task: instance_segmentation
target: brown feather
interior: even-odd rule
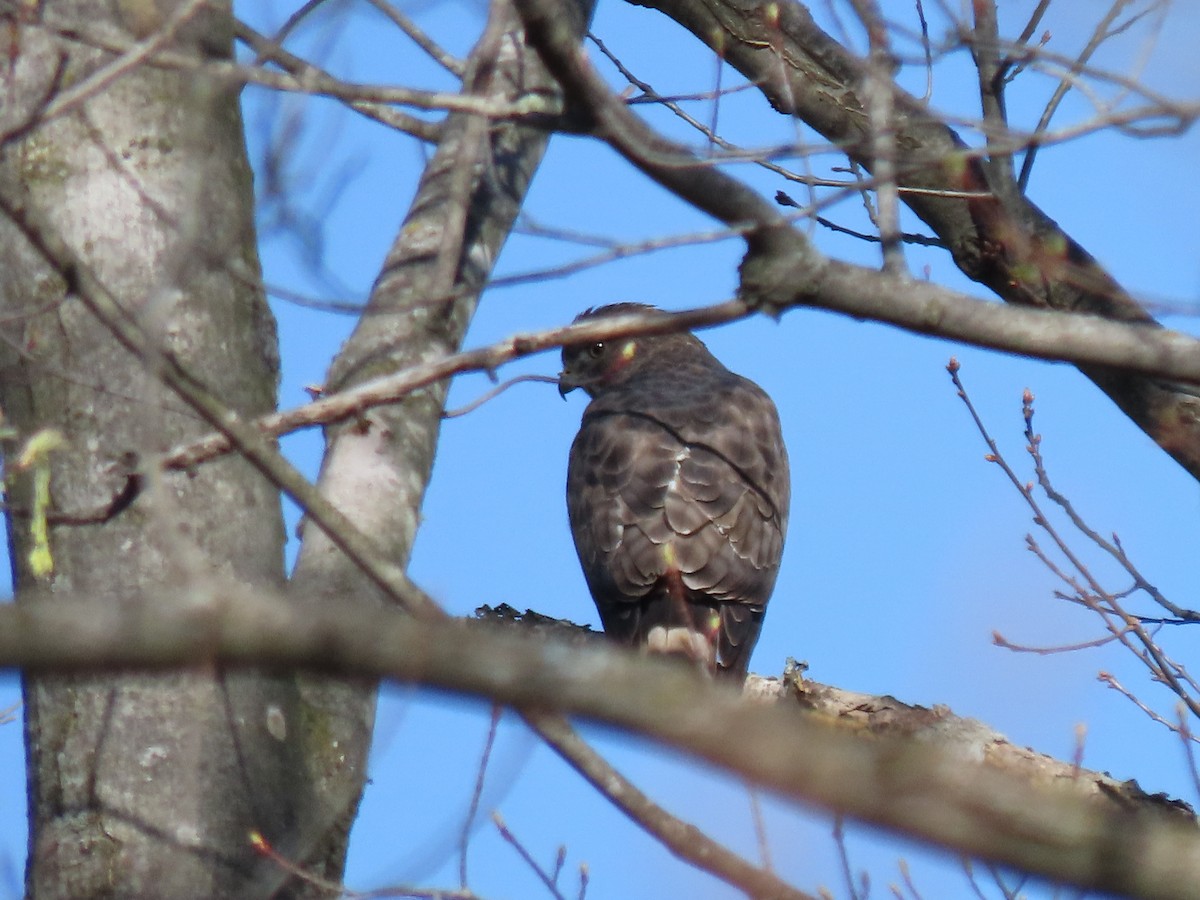
[[[687,333],[626,339],[611,346],[565,347],[560,391],[582,386],[592,396],[570,453],[567,490],[569,520],[584,574],[607,632],[634,644],[650,642],[691,657],[697,646],[710,646],[704,661],[741,677],[745,672],[778,571],[788,516],[791,478],[775,405],[756,384],[727,370],[694,336]],[[631,303],[585,313],[585,317],[649,309]],[[703,641],[670,638],[673,628],[703,636]]]

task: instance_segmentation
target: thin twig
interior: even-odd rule
[[[924,93],[921,100],[927,102],[932,98],[933,84],[933,69],[932,50],[929,35],[928,24],[926,19],[922,0],[916,0],[915,5],[919,21],[926,76],[926,84]]]
[[[961,857],[961,864],[969,885],[970,885],[974,894],[978,900],[988,900],[981,888],[975,875],[974,865],[971,859],[966,857]]]
[[[992,638],[993,645],[1013,652],[1040,655],[1051,655],[1072,652],[1087,649],[1094,649],[1105,645],[1117,640],[1116,636],[1111,634],[1095,639],[1072,644],[1058,645],[1050,647],[1039,647],[1017,644],[1010,641],[997,631],[992,631]]]
[[[899,858],[897,863],[903,883],[911,894],[914,900],[922,900],[922,895],[915,885],[910,868],[907,862],[904,858]]]
[[[43,123],[65,114],[102,92],[115,81],[153,57],[162,49],[172,43],[179,30],[206,4],[206,0],[188,0],[173,9],[163,24],[146,38],[125,49],[119,56],[95,71],[83,80],[60,92],[42,110],[38,120]]]
[[[493,703],[486,739],[477,769],[477,775],[469,806],[460,835],[459,854],[459,864],[460,886],[465,890],[468,886],[468,850],[471,830],[477,815],[483,791],[486,773],[495,741],[503,708]]]
[[[1192,733],[1186,707],[1181,703],[1176,705],[1176,714],[1178,722],[1178,731],[1184,751],[1189,773],[1191,778],[1196,797],[1200,800],[1200,770],[1198,770],[1194,744],[1197,740],[1196,736]]]
[[[1178,725],[1170,721],[1151,708],[1127,688],[1111,673],[1107,671],[1102,671],[1097,674],[1097,680],[1116,691],[1130,701],[1152,720],[1182,737],[1183,733]],[[1192,736],[1191,740],[1200,742],[1200,737]]]
[[[1064,74],[1046,105],[1033,132],[1035,136],[1046,132],[1055,113],[1081,71],[1098,48],[1110,36],[1109,27],[1119,14],[1133,0],[1115,0],[1108,11],[1096,25],[1088,42],[1070,67],[1070,77]],[[1037,151],[1037,144],[1031,144],[1025,154],[1018,180],[1019,191],[1024,192],[1027,188]]]
[[[1200,716],[1200,703],[1192,692],[1198,689],[1196,683],[1181,666],[1169,658],[1138,618],[1125,611],[1118,596],[1105,590],[1083,561],[1057,532],[1033,495],[1032,484],[1023,484],[1003,456],[981,420],[958,375],[958,361],[952,358],[947,368],[958,393],[990,451],[986,458],[999,466],[1033,512],[1035,524],[1050,536],[1055,545],[1087,585],[1086,590],[1067,574],[1056,568],[1051,569],[1072,587],[1074,594],[1072,598],[1097,614],[1110,634],[1147,666],[1153,678],[1165,685],[1185,703],[1194,715]],[[1033,395],[1026,389],[1022,401],[1027,450],[1033,459],[1041,486],[1046,490],[1049,483],[1040,451],[1041,437],[1032,431]],[[1042,559],[1046,559],[1030,536],[1029,544]],[[1155,720],[1172,726],[1154,713]]]
[[[768,834],[762,808],[762,796],[758,788],[752,784],[746,783],[748,797],[756,841],[758,847],[760,864],[766,871],[774,871],[774,867]]]
[[[648,83],[636,76],[607,46],[599,37],[589,34],[589,38],[627,81],[643,93],[641,97],[628,102],[656,103],[663,106],[701,134],[711,145],[715,145],[726,151],[740,154],[748,152],[717,134],[712,124],[706,125],[698,120],[681,107],[677,101],[682,98],[676,95],[669,96],[661,95]],[[788,180],[808,186],[820,186],[840,188],[848,187],[847,182],[798,174],[765,158],[753,160],[757,165]],[[749,84],[726,89],[723,93],[731,93],[755,86]]]
[[[899,197],[897,189],[896,132],[894,117],[893,71],[897,64],[892,51],[887,29],[877,0],[849,0],[868,34],[869,50],[865,75],[861,89],[863,103],[869,120],[872,161],[871,169],[876,181],[878,224],[884,271],[900,276],[906,274],[906,269],[899,220]]]
[[[513,847],[520,857],[535,874],[555,900],[565,900],[553,878],[541,867],[512,831],[508,827],[499,812],[492,812],[492,819],[500,835],[509,845]]]
[[[864,900],[864,895],[860,895],[858,887],[855,882],[847,846],[844,825],[844,818],[840,815],[835,815],[833,823],[833,830],[832,835],[837,852],[840,866],[850,900]]]
[[[527,374],[509,379],[495,386],[476,399],[462,406],[446,410],[441,414],[444,419],[456,418],[472,412],[516,384],[526,382],[535,382],[556,384],[558,380],[552,377],[533,374]]]
[[[259,59],[276,64],[292,77],[301,83],[308,83],[316,79],[327,84],[337,83],[336,79],[326,71],[284,49],[280,43],[261,34],[240,20],[235,20],[235,35],[254,51]],[[441,137],[442,123],[426,121],[397,109],[387,101],[352,96],[347,92],[336,98],[342,100],[349,108],[384,125],[411,135],[427,142],[435,142]],[[253,71],[262,71],[256,67]]]
[[[366,0],[400,29],[432,59],[453,75],[461,78],[465,70],[465,63],[448,52],[438,44],[415,23],[408,15],[391,3],[381,0]]]
[[[394,885],[370,891],[353,891],[341,883],[324,878],[306,869],[277,851],[260,832],[252,831],[249,837],[252,848],[259,854],[293,877],[298,879],[324,893],[353,900],[381,900],[385,898],[403,898],[407,900],[482,900],[479,896],[467,889],[462,890],[427,888],[405,885]]]

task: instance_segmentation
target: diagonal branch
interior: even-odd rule
[[[1010,303],[1084,313],[1157,327],[1153,319],[1088,252],[1031,201],[1011,190],[1002,199],[993,194],[984,164],[946,123],[937,118],[926,105],[893,84],[892,105],[896,130],[896,178],[904,201],[947,244],[959,269]],[[859,93],[866,73],[865,63],[820,29],[803,3],[768,0],[634,0],[666,14],[711,47],[761,90],[777,111],[800,118],[868,170],[874,165],[870,121]],[[1079,366],[1151,438],[1195,478],[1200,478],[1200,398],[1172,383],[1088,364]],[[972,198],[954,197],[947,191],[974,193]]]
[[[878,283],[878,273],[851,269],[844,274],[844,284],[821,298],[825,309],[860,318],[886,322],[932,335],[1044,359],[1104,364],[1200,385],[1200,340],[1167,329],[1146,329],[1093,317],[1083,317],[1047,310],[1027,310],[990,304],[930,284]],[[306,428],[336,424],[355,418],[376,407],[397,403],[415,391],[465,372],[494,372],[504,364],[571,343],[672,330],[691,330],[736,321],[754,313],[745,302],[734,300],[712,306],[649,317],[643,314],[598,319],[531,332],[518,333],[487,346],[463,351],[382,376],[300,406],[263,416],[253,423],[266,436],[276,438]],[[168,450],[158,462],[167,469],[189,469],[232,452],[235,448],[226,433],[219,431]],[[132,498],[126,500],[114,513],[124,510]]]

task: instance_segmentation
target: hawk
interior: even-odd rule
[[[580,387],[591,397],[570,452],[567,481],[568,514],[577,554],[606,633],[618,640],[695,660],[708,669],[743,678],[776,580],[786,531],[790,496],[790,474],[777,411],[769,396],[755,383],[726,369],[696,336],[685,332],[565,345],[558,389],[563,396]],[[585,311],[575,320],[658,311],[639,303],[619,303]]]

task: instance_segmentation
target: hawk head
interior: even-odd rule
[[[559,394],[564,397],[578,387],[594,398],[601,391],[624,383],[640,373],[661,364],[668,349],[670,358],[677,362],[696,350],[708,356],[703,344],[688,332],[671,334],[647,335],[564,345],[562,352],[563,367],[558,380]],[[579,322],[598,318],[662,313],[652,305],[630,302],[622,302],[585,310],[573,320]]]

